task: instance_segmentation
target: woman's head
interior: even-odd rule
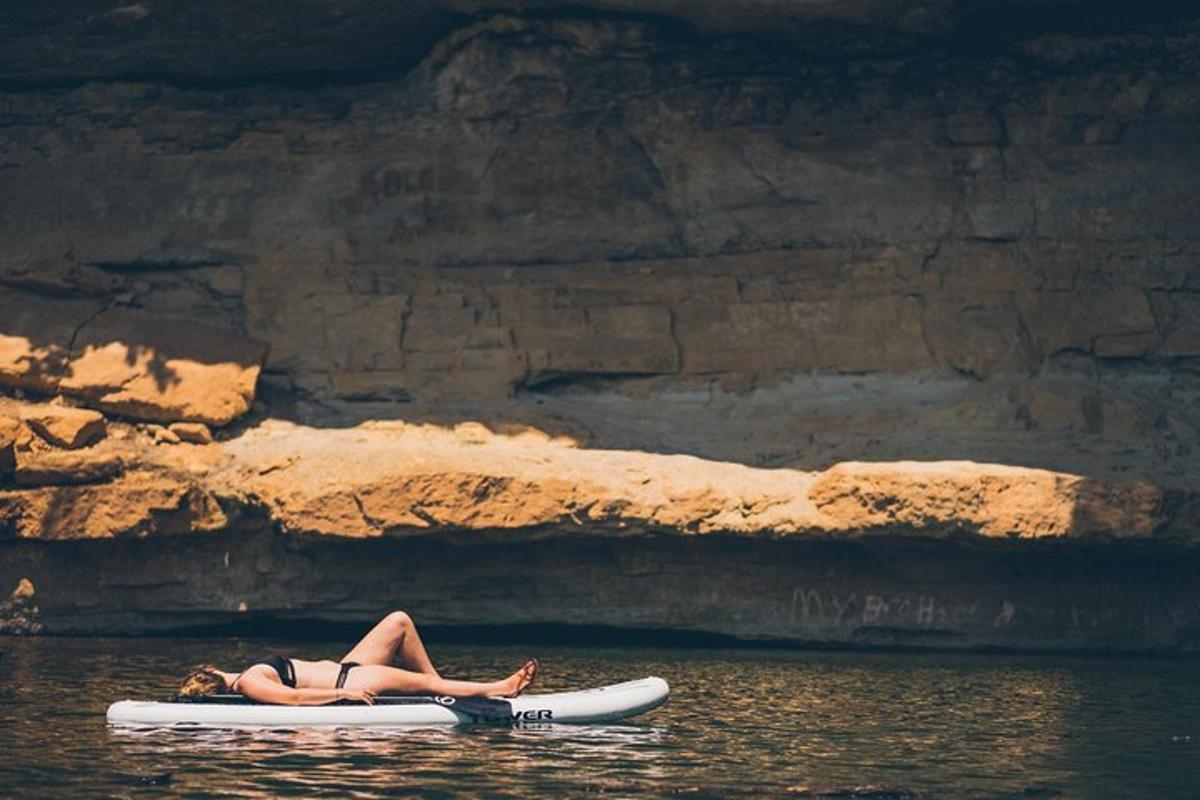
[[[229,687],[221,672],[214,666],[205,664],[195,667],[184,680],[177,695],[182,698],[194,698],[229,692]]]

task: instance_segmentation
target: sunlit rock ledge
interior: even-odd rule
[[[500,433],[477,421],[446,425],[377,421],[344,428],[317,428],[269,418],[224,441],[203,445],[167,442],[144,426],[112,423],[106,440],[81,450],[28,449],[17,453],[14,487],[0,491],[0,528],[9,539],[99,539],[236,529],[246,515],[283,533],[356,538],[474,532],[493,534],[549,536],[668,534],[688,535],[730,534],[767,537],[877,535],[935,537],[954,535],[1000,538],[1174,539],[1183,536],[1167,493],[1147,481],[1108,482],[1062,472],[966,461],[839,463],[823,471],[765,469],[689,456],[584,448],[571,439],[517,424]]]
[[[595,635],[707,642],[741,640],[844,647],[1189,652],[1200,650],[1195,497],[1145,481],[1111,481],[1050,470],[963,461],[842,462],[824,470],[766,469],[692,456],[585,447],[578,438],[523,423],[369,421],[343,427],[316,427],[267,417],[198,444],[192,428],[107,419],[101,433],[89,413],[64,413],[61,405],[0,400],[0,451],[16,456],[0,493],[0,633],[115,634],[265,630],[289,636],[312,636],[314,622],[360,627],[389,607],[414,608],[428,625],[479,627],[532,627],[586,640]],[[50,445],[33,428],[35,422],[67,442],[91,441],[74,449]]]

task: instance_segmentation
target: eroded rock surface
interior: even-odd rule
[[[1196,229],[1196,18],[1100,14],[1088,27],[1037,15],[1010,31],[997,11],[993,38],[968,25],[980,9],[963,2],[898,16],[867,2],[853,11],[820,4],[771,4],[764,19],[720,3],[666,7],[716,37],[701,37],[651,18],[601,16],[579,13],[461,16],[473,10],[452,6],[402,68],[310,86],[254,81],[239,85],[114,80],[73,86],[58,65],[59,89],[28,83],[5,94],[4,238],[0,381],[39,391],[68,390],[96,407],[164,422],[187,419],[221,426],[247,410],[260,353],[243,336],[268,343],[267,389],[286,404],[435,402],[466,407],[521,397],[561,404],[618,447],[679,451],[745,463],[819,468],[841,460],[968,459],[1091,474],[1096,469],[1186,481],[1200,443]],[[803,19],[932,36],[858,54],[838,37],[821,60],[794,46]],[[649,395],[688,405],[688,424],[651,427],[670,413],[644,403],[620,431],[599,409]],[[104,34],[165,42],[165,9]],[[191,334],[197,321],[235,337],[214,351],[172,361],[170,345],[224,340],[221,333]],[[725,427],[729,409],[744,419],[762,411],[789,436]],[[824,393],[847,376],[869,384],[869,399],[842,385],[848,403],[826,403]],[[100,61],[79,62],[80,77],[112,74]],[[746,25],[776,32],[777,40],[746,37]],[[396,23],[390,12],[375,8],[381,27]],[[912,430],[916,441],[889,447]]]
[[[107,428],[104,416],[98,412],[65,406],[48,404],[21,408],[21,419],[51,445],[71,450],[89,446],[106,436]]]
[[[852,535],[939,537],[958,534],[995,538],[1130,538],[1190,542],[1194,534],[1156,485],[1142,482],[1107,482],[1045,470],[963,462],[848,463],[820,472],[759,468],[680,455],[580,448],[574,440],[527,428],[498,432],[479,422],[450,425],[375,422],[343,429],[319,429],[270,419],[222,443],[159,448],[157,430],[120,426],[113,441],[86,451],[18,451],[16,479],[24,488],[0,492],[0,504],[11,533],[24,539],[101,538],[133,534],[201,532],[226,526],[229,513],[250,515],[285,534],[361,538],[477,532],[515,537],[739,534],[771,538],[798,536],[836,539]]]
[[[0,567],[0,590],[27,579],[37,586],[37,618],[13,608],[14,616],[56,633],[157,633],[226,625],[244,631],[269,620],[274,636],[311,635],[314,621],[325,621],[332,638],[371,625],[383,608],[413,608],[422,625],[549,625],[556,636],[572,625],[641,630],[641,641],[664,642],[692,635],[857,647],[1183,653],[1200,651],[1196,632],[1200,552],[1147,546],[1110,547],[1087,543],[978,541],[968,547],[959,542],[900,539],[874,542],[715,536],[602,538],[565,536],[527,540],[481,535],[360,539],[219,531],[197,536],[130,538],[47,543],[28,540],[6,541]],[[595,644],[595,627],[574,640]],[[496,638],[511,642],[515,633],[501,627]]]
[[[181,441],[196,444],[212,444],[213,438],[211,430],[204,423],[190,422],[177,422],[172,424],[167,428]]]
[[[1047,19],[1052,30],[1061,24],[1056,12],[1074,8],[1069,0],[985,0],[979,3],[938,0],[849,0],[835,3],[806,0],[511,0],[413,0],[399,7],[385,0],[352,0],[332,5],[317,3],[292,6],[284,16],[271,6],[246,5],[235,0],[213,0],[200,15],[171,4],[134,3],[101,11],[83,0],[53,0],[34,9],[16,6],[0,10],[6,46],[0,53],[0,67],[11,84],[30,86],[76,81],[122,79],[132,75],[157,75],[169,81],[303,80],[315,73],[350,81],[402,72],[417,63],[441,38],[486,13],[521,12],[540,17],[564,15],[586,19],[646,19],[667,22],[705,36],[732,34],[781,39],[804,56],[822,58],[872,55],[910,49],[949,37],[1008,36],[1022,28],[1019,12]],[[1146,17],[1164,17],[1153,2],[1130,9],[1117,4],[1089,9],[1090,23],[1101,30]]]
[[[0,241],[0,383],[15,400],[0,402],[0,536],[33,578],[50,629],[105,629],[127,606],[145,629],[262,605],[277,612],[291,581],[305,613],[358,614],[350,589],[323,592],[299,552],[311,547],[357,570],[372,559],[349,542],[436,563],[423,541],[559,548],[536,585],[563,607],[508,605],[495,619],[702,627],[721,594],[726,632],[821,641],[919,644],[1188,647],[1190,582],[1173,572],[1169,603],[1143,596],[1168,554],[1119,572],[1147,547],[1191,559],[1200,515],[1200,194],[1200,16],[1162,4],[1082,10],[1055,0],[922,3],[626,0],[506,4],[431,0],[398,8],[375,0],[296,8],[286,21],[266,7],[220,1],[197,12],[146,2],[99,12],[73,0],[52,0],[38,9],[0,9]],[[84,450],[64,450],[74,437],[37,436],[13,408],[59,396],[106,414],[108,435]],[[731,574],[708,606],[687,594],[731,539],[762,550],[732,553],[733,572],[761,570],[773,600],[740,603],[754,579]],[[123,553],[120,569],[76,593],[60,565],[82,553]],[[136,546],[166,538],[209,566],[192,569],[155,543],[156,569],[138,567]],[[473,555],[469,572],[495,598],[506,584]],[[895,541],[911,580],[873,562]],[[423,588],[426,602],[463,589],[445,574]],[[1081,588],[1093,579],[1122,585],[1119,601]],[[1080,557],[1069,597],[1052,584]],[[241,543],[269,552],[261,566],[237,555]],[[629,593],[628,602],[605,594],[604,571]],[[662,593],[636,577],[670,572]],[[466,607],[439,611],[448,622],[468,619]],[[381,566],[371,600],[389,596]]]
[[[1125,575],[1108,591],[1082,588],[1134,563],[1180,564],[1196,559],[1197,496],[1139,481],[1105,481],[1061,472],[969,462],[845,463],[820,472],[759,468],[680,455],[588,448],[576,437],[511,422],[372,422],[334,429],[267,419],[217,443],[158,445],[160,426],[111,421],[109,437],[88,449],[56,450],[30,433],[17,444],[15,483],[0,487],[0,580],[32,577],[39,589],[36,617],[26,602],[10,604],[6,630],[70,632],[158,631],[265,618],[360,620],[380,605],[415,604],[445,624],[538,622],[659,628],[745,637],[876,646],[1191,650],[1185,580],[1162,590],[1143,627],[1130,628],[1126,605],[1137,602],[1148,575]],[[468,598],[502,595],[519,573],[522,603],[483,606]],[[1055,578],[1064,558],[1077,559],[1069,590]],[[685,602],[700,585],[713,607]],[[902,576],[879,559],[907,565]]]
[[[1113,537],[1145,538],[1167,522],[1163,490],[1147,482],[1103,483],[1080,476],[1042,470],[960,462],[903,462],[895,463],[841,463],[818,476],[809,495],[812,502],[830,521],[830,527],[852,530],[897,528],[933,531],[941,529],[1020,538],[1098,534]]]
[[[10,476],[15,467],[15,450],[17,438],[21,429],[20,419],[5,415],[0,415],[0,482]]]
[[[183,420],[224,425],[248,411],[254,397],[257,379],[266,354],[264,344],[192,320],[118,307],[101,300],[52,298],[7,288],[0,296],[0,384],[41,392],[59,392],[99,409],[137,418],[169,422]]]
[[[59,383],[58,391],[81,398],[98,408],[133,417],[168,422],[184,420],[224,425],[245,413],[252,403],[259,371],[266,354],[264,345],[217,328],[136,311],[111,310],[103,312],[81,329],[74,342],[68,370]]]

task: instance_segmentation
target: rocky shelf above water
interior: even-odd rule
[[[581,447],[567,435],[554,436],[518,423],[463,422],[447,424],[375,421],[344,428],[319,428],[269,418],[212,444],[181,442],[178,433],[189,429],[108,422],[104,441],[75,449],[54,448],[33,433],[36,421],[60,416],[79,426],[68,408],[7,402],[4,406],[20,420],[12,437],[15,460],[11,489],[0,489],[0,530],[6,538],[39,540],[141,537],[239,528],[244,520],[285,533],[357,538],[465,533],[542,537],[733,534],[764,537],[953,536],[1024,539],[1136,539],[1191,544],[1200,529],[1191,514],[1194,497],[1144,481],[1107,481],[1050,470],[961,461],[840,463],[822,471],[760,468],[687,456]]]
[[[56,0],[0,8],[0,585],[6,631],[158,632],[245,619],[362,619],[399,604],[441,623],[607,625],[834,644],[1083,649],[1196,650],[1196,541],[1200,534],[1200,195],[1200,16],[1175,4],[1002,0],[705,1],[323,3],[145,2],[110,6]]]

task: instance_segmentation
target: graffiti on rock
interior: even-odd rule
[[[948,616],[946,608],[928,594],[894,594],[846,592],[797,587],[793,590],[790,606],[790,621],[795,626],[848,626],[888,624],[909,625],[926,628],[945,625]]]

